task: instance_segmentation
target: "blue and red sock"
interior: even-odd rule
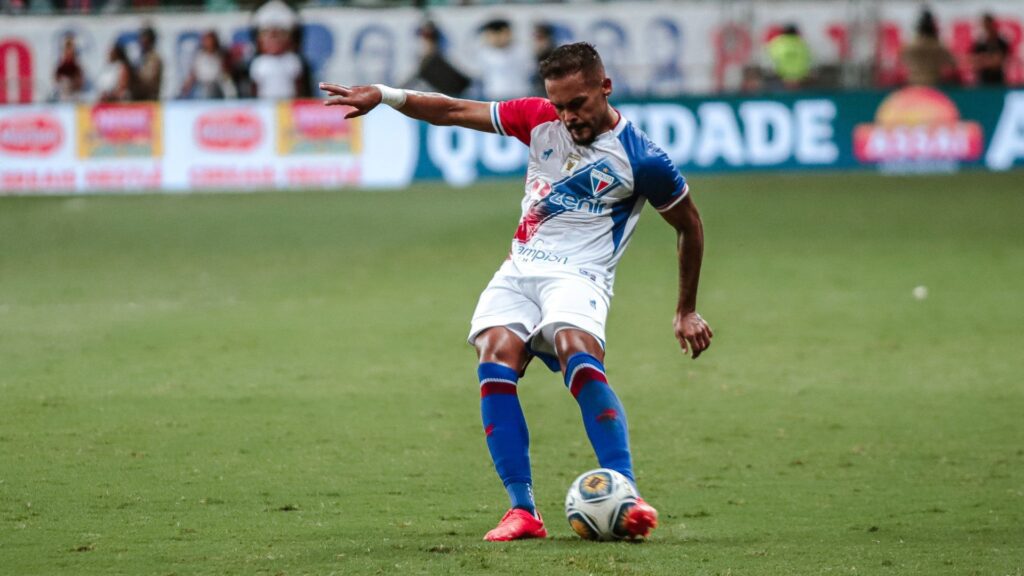
[[[567,360],[565,374],[565,384],[576,399],[580,407],[586,431],[601,467],[613,469],[621,473],[635,483],[629,446],[628,430],[625,412],[620,401],[608,383],[603,364],[595,357],[586,353],[576,353]]]
[[[526,423],[517,394],[518,372],[510,367],[495,363],[481,363],[478,367],[478,375],[481,386],[481,412],[487,444],[497,472],[508,492],[512,507],[524,509],[535,514],[535,504],[532,489],[531,468],[529,454],[529,436]]]

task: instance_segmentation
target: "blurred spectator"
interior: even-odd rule
[[[478,51],[477,58],[483,98],[490,100],[505,100],[523,96],[530,91],[529,67],[525,59],[514,49],[511,25],[509,21],[504,19],[495,19],[484,24],[480,30],[483,42]]]
[[[56,69],[54,77],[55,82],[54,99],[63,102],[74,102],[80,100],[84,90],[85,82],[83,70],[78,62],[77,49],[74,36],[68,33],[63,39],[61,59]]]
[[[774,73],[786,89],[798,89],[804,86],[810,74],[812,65],[810,49],[795,24],[788,24],[781,33],[774,37],[767,45],[768,54]]]
[[[398,56],[395,49],[396,41],[395,35],[392,29],[386,26],[375,23],[370,23],[360,28],[352,39],[354,79],[357,84],[366,84],[381,83],[391,86],[394,76],[394,71],[398,64]]]
[[[54,3],[54,7],[63,12],[68,13],[87,13],[92,11],[97,7],[92,0],[58,0]]]
[[[633,76],[636,71],[631,57],[632,49],[629,35],[621,22],[608,18],[602,18],[592,23],[583,31],[583,38],[589,39],[601,56],[607,76],[613,79],[614,91],[618,97],[628,97],[638,92]],[[645,38],[644,47],[649,38]]]
[[[955,61],[950,51],[940,42],[938,28],[933,14],[926,9],[921,12],[916,28],[917,35],[911,43],[903,48],[901,55],[901,61],[907,66],[908,84],[915,85],[935,86],[947,82],[953,78],[955,73]]]
[[[992,14],[984,14],[982,21],[984,37],[973,44],[971,52],[971,61],[979,84],[984,85],[1000,86],[1005,84],[1004,68],[1010,53],[1010,44],[999,34],[997,22]]]
[[[680,61],[684,52],[682,32],[673,20],[666,18],[657,18],[649,23],[644,31],[644,37],[650,48],[647,54],[649,68],[650,72],[647,87],[647,94],[656,97],[666,97],[678,95],[686,90],[685,78]]]
[[[96,84],[99,100],[105,102],[130,100],[132,95],[131,88],[133,81],[133,71],[123,46],[115,43],[108,54],[108,61],[97,77]]]
[[[556,45],[553,26],[542,23],[534,24],[533,33],[533,53],[536,66],[531,76],[531,86],[532,94],[538,96],[546,96],[546,90],[543,79],[539,73],[539,65],[544,60],[552,53],[557,46]]]
[[[146,26],[139,32],[140,60],[134,76],[135,83],[132,89],[133,100],[148,101],[160,100],[163,69],[162,61],[156,50],[156,34],[152,27]]]
[[[222,49],[217,33],[210,29],[202,35],[199,48],[195,55],[187,77],[181,89],[181,96],[186,98],[207,99],[213,99],[236,98],[237,92],[231,77],[226,54]]]
[[[743,67],[740,87],[740,91],[745,94],[755,94],[764,91],[764,77],[763,72],[760,67],[755,64],[748,64]]]
[[[255,96],[267,99],[290,99],[309,94],[306,85],[304,64],[296,51],[296,30],[298,23],[298,16],[288,5],[277,0],[273,0],[261,6],[256,12],[254,20],[257,30],[257,55],[250,64],[249,73],[252,80]]]
[[[441,35],[435,24],[429,21],[420,26],[417,32],[420,41],[421,57],[416,73],[404,86],[408,88],[432,92],[437,92],[453,97],[461,95],[469,86],[472,80],[453,66],[443,55],[441,44]]]
[[[9,14],[20,14],[26,12],[28,8],[28,0],[0,0],[0,13]]]

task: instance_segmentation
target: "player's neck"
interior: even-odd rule
[[[622,119],[621,114],[613,107],[609,103],[607,110],[602,129],[599,131],[598,135],[602,135],[607,132],[614,130],[618,124]]]

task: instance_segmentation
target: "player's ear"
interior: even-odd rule
[[[606,97],[610,96],[613,91],[612,81],[609,77],[605,77],[602,82],[601,89],[602,87],[602,94]]]

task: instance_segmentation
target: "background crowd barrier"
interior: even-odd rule
[[[48,104],[0,107],[0,191],[5,194],[86,191],[152,191],[297,189],[352,187],[401,187],[417,180],[444,180],[454,185],[465,185],[486,177],[522,177],[528,152],[518,140],[456,128],[427,126],[385,108],[353,121],[344,120],[342,111],[315,100],[137,103],[89,105]],[[687,98],[659,101],[617,101],[618,108],[650,134],[685,174],[759,170],[874,170],[886,172],[951,172],[963,168],[1005,170],[1024,164],[1024,91],[982,90],[943,91],[913,86],[892,92],[853,92],[744,97]]]

